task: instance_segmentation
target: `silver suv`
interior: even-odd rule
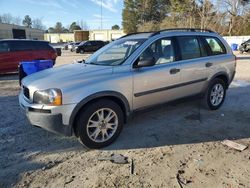
[[[140,109],[154,105],[171,101],[185,97],[202,94],[204,103],[208,109],[215,110],[222,105],[226,95],[226,91],[234,76],[236,65],[236,59],[226,41],[216,33],[208,30],[186,29],[169,29],[156,32],[129,34],[105,46],[81,63],[75,63],[46,70],[24,78],[22,82],[22,90],[19,96],[20,105],[26,110],[26,115],[32,124],[53,132],[69,136],[74,135],[79,138],[80,142],[90,148],[100,148],[111,144],[118,136],[131,113]]]

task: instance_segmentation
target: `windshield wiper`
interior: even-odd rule
[[[100,64],[93,62],[85,62],[86,64],[99,65],[100,65]]]

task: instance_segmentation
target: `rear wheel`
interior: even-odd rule
[[[84,54],[84,50],[82,48],[80,51],[81,54]]]
[[[123,125],[123,113],[119,105],[114,102],[110,100],[99,100],[89,105],[83,110],[80,113],[77,119],[76,124],[76,130],[79,137],[80,142],[84,145],[89,148],[101,148],[110,145],[119,135],[122,129]]]
[[[222,79],[216,78],[209,84],[204,100],[205,105],[208,109],[212,110],[216,110],[221,107],[225,99],[226,93],[226,84]]]

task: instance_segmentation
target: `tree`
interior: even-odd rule
[[[138,4],[137,3],[136,4],[137,0],[124,0],[124,7],[122,13],[122,25],[125,33],[132,33],[137,31],[137,27],[139,22],[138,21],[139,15],[138,17],[137,8]]]
[[[150,22],[146,22],[144,23],[139,25],[137,31],[140,32],[144,32],[155,31],[159,30],[159,24],[157,24],[157,23],[153,21],[148,21]]]
[[[120,28],[120,26],[116,24],[112,26],[111,29],[114,30],[119,30]]]
[[[21,18],[19,17],[13,17],[12,21],[13,19],[12,23],[16,25],[21,25]]]
[[[54,28],[54,32],[57,33],[62,33],[64,28],[63,27],[61,22],[57,22]]]
[[[55,31],[56,30],[52,27],[49,27],[47,31],[49,32],[47,33],[54,33]]]
[[[69,30],[70,32],[74,32],[74,30],[81,30],[81,27],[80,26],[75,23],[77,22],[74,22],[70,25]]]
[[[123,21],[122,22],[123,30],[124,28],[125,33],[130,33],[138,31],[138,27],[142,28],[141,24],[142,25],[144,25],[148,22],[152,23],[157,25],[157,28],[161,22],[165,17],[167,13],[167,11],[166,7],[170,4],[168,0],[125,0],[124,2],[124,6],[122,14]]]
[[[24,18],[23,22],[22,22],[24,26],[29,27],[27,28],[31,28],[32,24],[32,21],[29,15],[26,15]]]
[[[230,36],[235,32],[237,20],[239,20],[238,17],[239,16],[244,13],[245,8],[248,6],[250,1],[248,0],[223,0],[224,5],[226,8],[228,15],[229,13],[228,19],[229,17],[229,24],[228,33]]]
[[[80,22],[80,26],[82,30],[89,30],[89,27],[85,21],[81,20]]]
[[[1,23],[11,24],[13,21],[13,16],[10,14],[4,14],[2,15],[1,16]]]
[[[45,30],[45,26],[42,24],[42,20],[37,18],[38,19],[33,19],[32,24],[33,28],[43,30]]]

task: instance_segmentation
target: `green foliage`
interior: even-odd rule
[[[23,22],[22,22],[24,26],[29,27],[27,28],[31,28],[32,24],[32,21],[29,15],[26,15],[24,18]]]
[[[138,7],[137,0],[124,0],[124,8],[122,14],[123,19],[122,23],[123,27],[125,33],[132,33],[137,31],[138,20],[138,16],[137,7]]]
[[[54,28],[54,32],[57,33],[62,33],[64,28],[63,27],[61,22],[57,22]]]
[[[154,28],[149,25],[154,24],[158,25],[164,18],[166,13],[166,7],[169,3],[169,1],[167,0],[125,0],[124,3],[124,7],[122,15],[123,19],[122,25],[125,32],[126,33],[130,33],[137,32],[138,28],[141,30],[143,29],[143,25],[146,25],[149,29],[153,29]]]
[[[78,24],[77,26],[76,22],[74,22],[70,25],[69,30],[69,32],[74,32],[74,30],[81,30],[82,29]]]
[[[122,16],[123,20],[122,25],[125,33],[130,33],[140,31],[153,31],[161,29],[182,27],[189,28],[193,28],[210,29],[224,35],[250,35],[250,0],[186,0],[125,0]]]
[[[116,24],[112,26],[111,29],[114,30],[119,30],[120,28],[120,26]]]

